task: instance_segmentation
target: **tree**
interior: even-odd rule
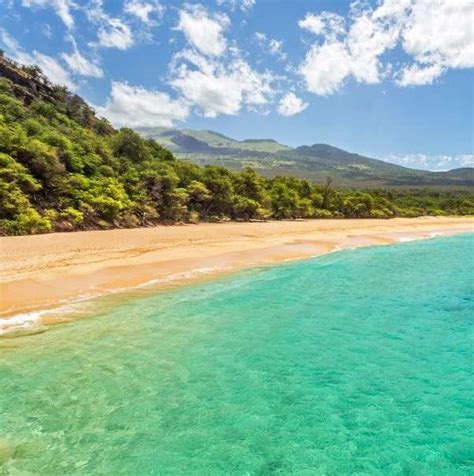
[[[188,196],[187,190],[183,188],[175,188],[170,194],[167,212],[166,214],[168,219],[174,222],[186,221],[188,214],[188,210],[187,206]]]
[[[24,65],[23,67],[22,65],[22,70],[26,73],[31,76],[35,79],[41,80],[44,76],[42,71],[40,67],[37,65]]]
[[[273,186],[271,190],[271,205],[273,217],[278,219],[291,218],[297,218],[297,208],[298,194],[293,190],[288,188],[286,184],[278,180]]]
[[[212,197],[211,193],[205,184],[196,180],[192,180],[185,190],[187,190],[189,207],[192,211],[196,211],[201,217],[203,215]]]
[[[343,212],[346,217],[357,218],[363,218],[370,217],[374,204],[374,200],[372,196],[366,193],[357,192],[344,198],[343,203]]]
[[[253,169],[246,167],[240,174],[235,175],[234,188],[236,193],[249,198],[257,202],[261,203],[264,198],[264,190],[261,177],[260,179]]]
[[[143,140],[136,132],[128,128],[122,128],[119,132],[114,135],[111,140],[113,155],[127,159],[134,163],[138,163],[143,161],[149,157],[149,152]]]
[[[332,179],[331,177],[327,177],[326,179],[326,183],[323,189],[323,199],[322,208],[327,209],[331,208],[330,207],[330,199],[332,192],[331,187],[332,183]]]
[[[209,166],[204,169],[203,182],[211,193],[211,198],[207,207],[204,212],[205,217],[212,215],[219,217],[228,216],[231,214],[233,206],[233,194],[234,192],[231,179],[231,172],[221,167]]]
[[[258,202],[250,198],[241,195],[237,195],[234,197],[233,214],[233,219],[242,219],[247,221],[254,218],[259,218],[259,214],[258,212],[260,207]]]

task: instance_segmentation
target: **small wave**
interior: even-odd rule
[[[10,318],[4,318],[0,319],[0,336],[11,332],[15,332],[24,330],[29,329],[33,329],[39,326],[41,316],[45,314],[45,311],[38,311],[22,314],[20,314]]]
[[[46,309],[18,314],[7,318],[0,318],[0,336],[15,333],[21,333],[40,329],[43,325],[43,318],[46,317],[64,316],[78,311],[80,305],[85,305],[85,300],[90,300],[92,296],[81,295],[73,300],[67,301],[67,303],[51,309]]]
[[[100,294],[85,294],[62,302],[60,306],[54,308],[28,312],[19,314],[6,318],[0,318],[0,336],[8,334],[28,332],[34,331],[40,329],[43,324],[43,318],[48,317],[61,317],[78,311],[80,306],[91,300],[100,296]],[[214,267],[203,267],[184,272],[172,274],[163,278],[153,279],[133,287],[115,288],[103,293],[102,295],[123,293],[135,289],[141,289],[194,278],[201,275],[210,274],[219,271],[223,271],[228,268]]]
[[[135,287],[135,289],[150,287],[162,284],[166,284],[171,282],[184,280],[193,278],[201,275],[214,273],[218,271],[221,272],[225,270],[231,268],[213,267],[203,267],[201,268],[197,268],[189,271],[178,273],[172,274],[163,278],[159,278],[150,280]]]
[[[401,243],[414,241],[417,239],[414,237],[404,236],[400,236],[402,237],[399,237],[399,242]]]

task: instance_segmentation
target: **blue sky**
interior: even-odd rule
[[[37,63],[53,81],[65,84],[90,102],[98,112],[118,126],[173,126],[215,130],[235,138],[272,138],[292,146],[324,142],[352,151],[410,166],[438,170],[474,165],[473,130],[474,4],[469,0],[375,0],[371,1],[309,0],[210,0],[198,2],[150,0],[0,0],[0,45],[8,55],[23,63]]]

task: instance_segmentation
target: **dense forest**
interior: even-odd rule
[[[134,227],[165,223],[231,220],[315,218],[388,218],[397,216],[412,217],[423,215],[474,214],[474,194],[466,191],[401,190],[373,191],[335,189],[328,177],[325,185],[315,185],[305,180],[287,177],[265,178],[259,176],[250,168],[237,172],[216,166],[201,167],[178,159],[152,139],[143,138],[131,129],[115,130],[105,119],[97,118],[93,110],[81,98],[58,86],[51,85],[38,68],[33,66],[19,66],[1,57],[2,68],[0,82],[0,234],[9,235],[118,227]]]

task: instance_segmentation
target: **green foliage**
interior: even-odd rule
[[[9,155],[0,152],[0,179],[4,182],[18,185],[23,192],[37,192],[42,187],[39,183],[29,172],[27,168],[19,163]]]
[[[287,184],[280,179],[273,182],[271,189],[271,207],[275,218],[280,219],[297,218],[297,209],[298,193],[293,189],[289,188]]]
[[[61,216],[72,223],[72,224],[77,226],[82,224],[84,220],[84,213],[72,207],[67,207],[61,214]]]
[[[406,191],[376,191],[336,190],[329,179],[325,185],[315,185],[305,180],[287,177],[263,178],[249,167],[237,172],[216,166],[201,167],[185,161],[175,159],[171,153],[152,140],[144,139],[131,129],[114,130],[107,121],[96,117],[93,110],[81,99],[61,87],[48,85],[36,67],[23,69],[48,88],[52,97],[23,102],[16,98],[10,81],[0,78],[0,234],[25,234],[91,228],[144,226],[162,221],[171,222],[197,222],[201,220],[233,219],[237,220],[353,217],[358,218],[457,214],[461,215],[474,214],[474,195],[468,192],[437,192],[430,190]],[[226,138],[218,137],[220,147],[226,147]]]
[[[247,220],[260,217],[259,214],[260,205],[258,201],[252,199],[241,195],[236,195],[234,198],[233,212],[233,216],[240,219]]]
[[[0,178],[0,229],[6,234],[14,235],[49,232],[52,228],[52,223],[47,217],[41,216],[39,212],[32,207],[30,201],[17,184],[6,182]]]

